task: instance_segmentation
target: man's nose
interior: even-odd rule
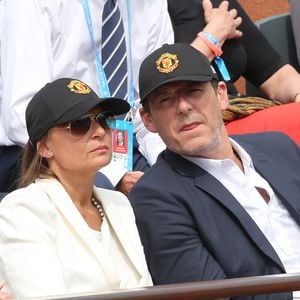
[[[177,101],[176,99],[178,110],[181,111],[186,111],[191,109],[191,105],[190,103],[187,95],[183,93],[180,93],[177,97]]]

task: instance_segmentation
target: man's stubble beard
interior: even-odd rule
[[[173,152],[183,156],[200,157],[210,157],[209,153],[220,147],[220,144],[222,140],[222,132],[224,129],[224,123],[223,123],[221,111],[217,111],[215,115],[215,120],[216,120],[213,133],[204,143],[200,142],[195,145],[194,146],[189,144],[189,143],[185,145],[175,145],[175,143],[166,143],[169,150]],[[161,136],[163,140],[165,139]]]

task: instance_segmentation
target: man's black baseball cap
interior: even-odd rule
[[[110,112],[114,115],[120,115],[129,112],[130,106],[127,101],[116,98],[99,98],[95,92],[86,84],[80,80],[69,78],[61,78],[47,84],[36,93],[28,104],[25,115],[26,115],[26,124],[29,137],[32,144],[36,144],[47,132],[52,127],[59,124],[65,123],[80,117],[96,106],[100,107],[104,111]]]
[[[164,84],[179,81],[209,82],[213,79],[218,80],[218,76],[205,55],[204,55],[189,44],[180,43],[166,44],[152,53],[147,57],[145,59],[141,65],[139,73],[139,89],[141,104],[149,94],[156,89]]]

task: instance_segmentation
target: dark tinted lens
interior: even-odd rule
[[[102,128],[113,128],[115,124],[115,118],[111,113],[105,112],[101,112],[96,116],[96,120]]]
[[[91,117],[89,116],[84,116],[82,117],[77,119],[70,122],[70,130],[72,135],[76,137],[81,137],[85,135],[89,130],[91,126]]]

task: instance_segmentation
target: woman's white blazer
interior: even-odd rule
[[[103,248],[77,209],[70,197],[60,183],[54,179],[40,179],[27,187],[17,190],[9,194],[1,201],[0,208],[0,279],[5,280],[7,290],[11,291],[16,298],[37,297],[52,295],[91,293],[133,287],[124,285],[120,280],[113,260]],[[110,224],[127,256],[138,279],[135,287],[148,286],[152,284],[145,260],[144,254],[136,226],[133,210],[126,196],[118,192],[94,187],[94,195],[101,200],[105,213],[105,218]]]

